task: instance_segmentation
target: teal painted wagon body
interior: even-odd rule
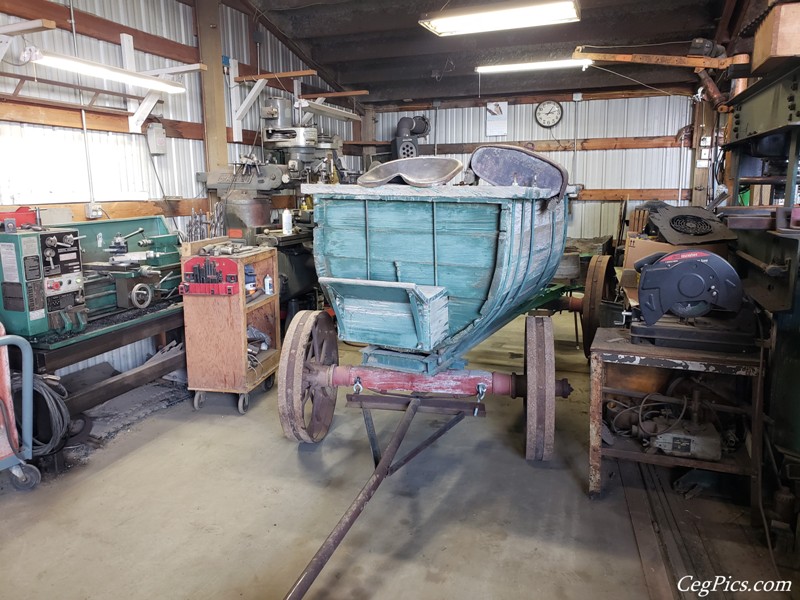
[[[445,186],[418,188],[402,185],[386,185],[370,188],[353,185],[306,185],[301,191],[314,196],[314,255],[320,282],[336,313],[340,339],[369,345],[363,352],[363,364],[408,372],[434,374],[449,368],[463,368],[463,354],[534,305],[537,296],[550,281],[562,257],[566,236],[566,197],[547,189],[513,186]]]

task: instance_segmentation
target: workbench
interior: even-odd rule
[[[599,328],[591,348],[590,429],[590,444],[589,495],[593,496],[601,492],[601,461],[603,457],[623,459],[669,467],[678,466],[749,476],[751,480],[751,502],[755,507],[760,491],[758,483],[762,457],[763,416],[763,393],[761,389],[762,378],[759,374],[761,368],[759,354],[734,354],[664,347],[631,343],[628,329]],[[750,378],[752,395],[746,412],[750,422],[750,439],[736,453],[724,455],[719,462],[645,452],[639,443],[629,438],[616,438],[614,446],[604,446],[601,439],[604,400],[618,392],[620,382],[633,381],[641,369],[649,369],[651,373],[666,370],[667,375],[673,371],[744,377]],[[650,393],[662,390],[652,389]]]

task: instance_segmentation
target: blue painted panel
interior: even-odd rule
[[[315,244],[322,267],[320,274],[346,278],[366,278],[366,260],[367,238],[364,223],[368,220],[369,250],[369,279],[385,281],[403,281],[426,285],[438,284],[446,289],[449,296],[459,307],[449,320],[451,334],[464,329],[475,319],[486,300],[494,274],[501,203],[458,203],[434,202],[396,202],[371,199],[367,200],[323,199],[316,204],[316,216],[320,226]]]
[[[432,286],[420,286],[414,283],[384,282],[360,279],[347,279],[320,277],[320,283],[330,299],[338,320],[339,335],[342,339],[407,350],[431,351],[448,335],[448,299],[444,288]]]
[[[391,185],[368,189],[357,186],[309,186],[307,191],[315,196],[315,262],[320,276],[378,281],[438,285],[446,291],[449,335],[435,347],[436,354],[408,353],[405,361],[387,351],[384,356],[375,349],[365,353],[365,360],[405,370],[434,373],[458,362],[464,353],[525,310],[539,291],[551,280],[562,254],[566,233],[566,198],[539,200],[536,188],[464,187],[415,188]],[[350,339],[389,347],[374,330],[388,336],[399,335],[398,324],[368,313],[380,299],[354,304],[354,312],[342,317],[348,331],[364,330]],[[396,315],[403,322],[414,316],[410,305]],[[358,340],[359,335],[375,336]]]

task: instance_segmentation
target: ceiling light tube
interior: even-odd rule
[[[515,1],[495,3],[488,7],[480,8],[476,7],[446,10],[422,15],[418,23],[439,36],[446,36],[525,28],[580,21],[580,10],[576,0],[530,0],[526,2]]]
[[[532,71],[550,70],[566,68],[577,68],[579,67],[585,70],[594,63],[591,59],[562,59],[564,60],[543,61],[511,64],[478,66],[475,71],[482,74],[493,73],[502,73]]]
[[[31,46],[26,48],[21,57],[24,62],[32,62],[38,65],[55,68],[88,76],[172,94],[185,93],[185,87],[178,82],[142,74],[128,70],[70,56],[61,55],[43,51],[35,47]]]

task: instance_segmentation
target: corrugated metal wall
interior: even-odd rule
[[[83,134],[80,130],[0,121],[0,204],[19,204],[89,201]],[[195,173],[205,169],[203,141],[168,138],[166,155],[151,157],[142,135],[89,131],[88,135],[95,193],[97,201],[157,199],[164,195],[192,198],[206,194],[204,187],[195,181]],[[192,8],[175,0],[74,0],[74,9],[88,12],[125,25],[184,44],[196,46]],[[259,26],[264,43],[259,45],[258,58],[249,55],[249,25],[247,16],[223,5],[221,17],[224,54],[257,67],[263,72],[298,70],[308,68],[272,35]],[[78,76],[62,71],[16,64],[25,45],[36,45],[56,53],[73,55],[73,39],[70,32],[57,29],[16,38],[3,63],[3,70],[73,84],[79,83]],[[182,121],[203,122],[199,74],[182,76],[188,93],[179,95],[165,95],[152,114]],[[107,361],[121,372],[140,365],[155,351],[153,340],[148,339],[60,370],[59,375]],[[119,45],[77,35],[78,56],[115,66],[123,66]],[[80,101],[79,93],[71,88],[28,82],[22,94],[42,99],[76,103]],[[136,50],[136,66],[140,71],[182,64]],[[351,139],[353,126],[322,117],[317,124],[324,133],[337,133],[345,139]],[[125,92],[125,86],[86,78],[83,84],[119,92]],[[104,107],[125,109],[124,101],[114,97],[100,96],[95,104]],[[17,79],[1,77],[0,93],[12,93],[17,83]],[[250,148],[240,144],[229,144],[229,154],[232,161]],[[258,129],[258,107],[253,108],[244,128]],[[310,77],[303,80],[322,89],[330,89],[319,77]],[[0,12],[0,25],[22,20]],[[188,218],[167,220],[183,230]],[[69,0],[57,0],[60,4],[69,5]],[[144,90],[134,89],[132,93],[144,94]],[[242,86],[240,92],[243,98],[247,87]],[[291,96],[287,93],[275,91],[278,95]]]
[[[61,376],[95,366],[104,362],[109,362],[118,372],[124,372],[142,365],[151,356],[155,353],[156,349],[155,343],[152,338],[148,338],[100,355],[57,370],[54,374]]]
[[[257,45],[258,53],[257,57],[250,56],[248,16],[228,6],[222,6],[222,48],[223,54],[240,62],[249,64],[264,73],[305,70],[310,68],[259,23],[256,27],[258,37],[265,42]],[[248,113],[243,121],[243,129],[258,130],[260,125],[260,106],[263,98],[270,97],[292,98],[292,89],[283,90],[268,88]],[[352,123],[337,120],[326,117],[315,117],[314,122],[320,133],[339,136],[346,140],[352,139]],[[241,144],[229,149],[229,161],[238,160],[239,155],[259,150],[259,146],[252,148]],[[317,76],[300,78],[300,81],[328,91],[333,89]],[[231,127],[232,117],[230,98],[226,95],[225,100],[226,104],[227,124]],[[237,85],[240,99],[244,99],[251,87],[249,84]],[[354,157],[347,161],[350,168],[361,163]],[[234,82],[228,79],[228,85],[235,86]]]
[[[4,204],[42,204],[52,202],[84,202],[90,197],[82,134],[79,130],[16,123],[0,122],[0,202]],[[205,193],[202,185],[195,182],[195,172],[204,170],[205,164],[202,141],[167,138],[167,154],[150,158],[144,136],[105,132],[89,131],[88,135],[95,194],[97,201],[128,200],[146,200],[163,196],[156,176],[161,178],[165,195],[191,198]]]
[[[197,42],[194,31],[192,6],[173,0],[126,0],[122,2],[118,0],[73,0],[74,9],[90,13],[144,32],[163,37],[182,44],[196,46]],[[50,0],[69,7],[69,0]]]
[[[73,129],[0,122],[0,156],[3,166],[0,176],[0,203],[82,202],[90,200],[82,131]],[[191,198],[205,195],[205,188],[195,180],[195,173],[205,169],[203,141],[168,138],[167,155],[150,158],[144,136],[132,134],[88,132],[95,196],[98,201],[123,200],[142,200],[162,197],[161,179],[164,195]],[[125,2],[114,0],[74,0],[74,8],[185,44],[196,45],[192,8],[175,0],[140,0]],[[222,43],[224,55],[261,68],[262,73],[307,69],[306,65],[259,24],[258,29],[265,43],[259,45],[258,57],[250,57],[248,16],[227,6],[221,6]],[[74,84],[80,83],[77,75],[54,69],[15,64],[26,45],[36,45],[60,54],[74,55],[71,32],[56,29],[15,38],[3,65],[3,70]],[[166,96],[152,114],[181,121],[203,122],[199,73],[181,76],[188,93]],[[119,45],[77,35],[79,57],[116,66],[123,66]],[[22,94],[42,99],[78,103],[81,95],[75,90],[66,87],[27,82]],[[352,124],[323,117],[316,120],[320,131],[352,139]],[[139,70],[162,68],[182,63],[136,51],[136,65]],[[83,78],[83,84],[120,92],[125,92],[125,85]],[[103,107],[125,109],[124,101],[111,96],[99,96],[96,104]],[[259,106],[254,106],[247,116],[244,128],[259,129]],[[250,151],[249,146],[231,144],[228,151],[231,163]],[[0,93],[12,93],[17,83],[14,78],[0,77]],[[303,81],[327,90],[331,89],[318,77],[307,77]],[[0,12],[0,25],[22,20]],[[346,158],[347,168],[358,168],[359,159]],[[289,97],[291,91],[273,90],[265,93]],[[238,92],[243,99],[250,86],[241,85]],[[227,120],[231,123],[230,103],[226,94]],[[144,94],[144,90],[133,88],[132,93]]]
[[[377,113],[376,139],[390,139],[394,136],[397,123],[401,117],[423,114],[431,121],[432,131],[422,143],[433,144],[550,140],[566,140],[592,138],[656,136],[674,136],[683,127],[691,122],[690,99],[682,96],[655,96],[642,98],[599,100],[562,103],[564,114],[559,124],[549,130],[539,127],[534,118],[535,104],[513,105],[508,106],[508,136],[486,136],[486,110],[482,107],[446,109],[412,112]],[[570,174],[571,183],[583,184],[588,189],[687,189],[691,178],[691,155],[688,149],[675,148],[624,150],[542,152],[545,156],[563,165]],[[613,234],[616,230],[620,206],[618,202],[597,202],[577,201],[572,203],[568,234],[572,237],[590,237]],[[468,165],[469,155],[450,155]],[[631,202],[629,210],[639,204]]]

